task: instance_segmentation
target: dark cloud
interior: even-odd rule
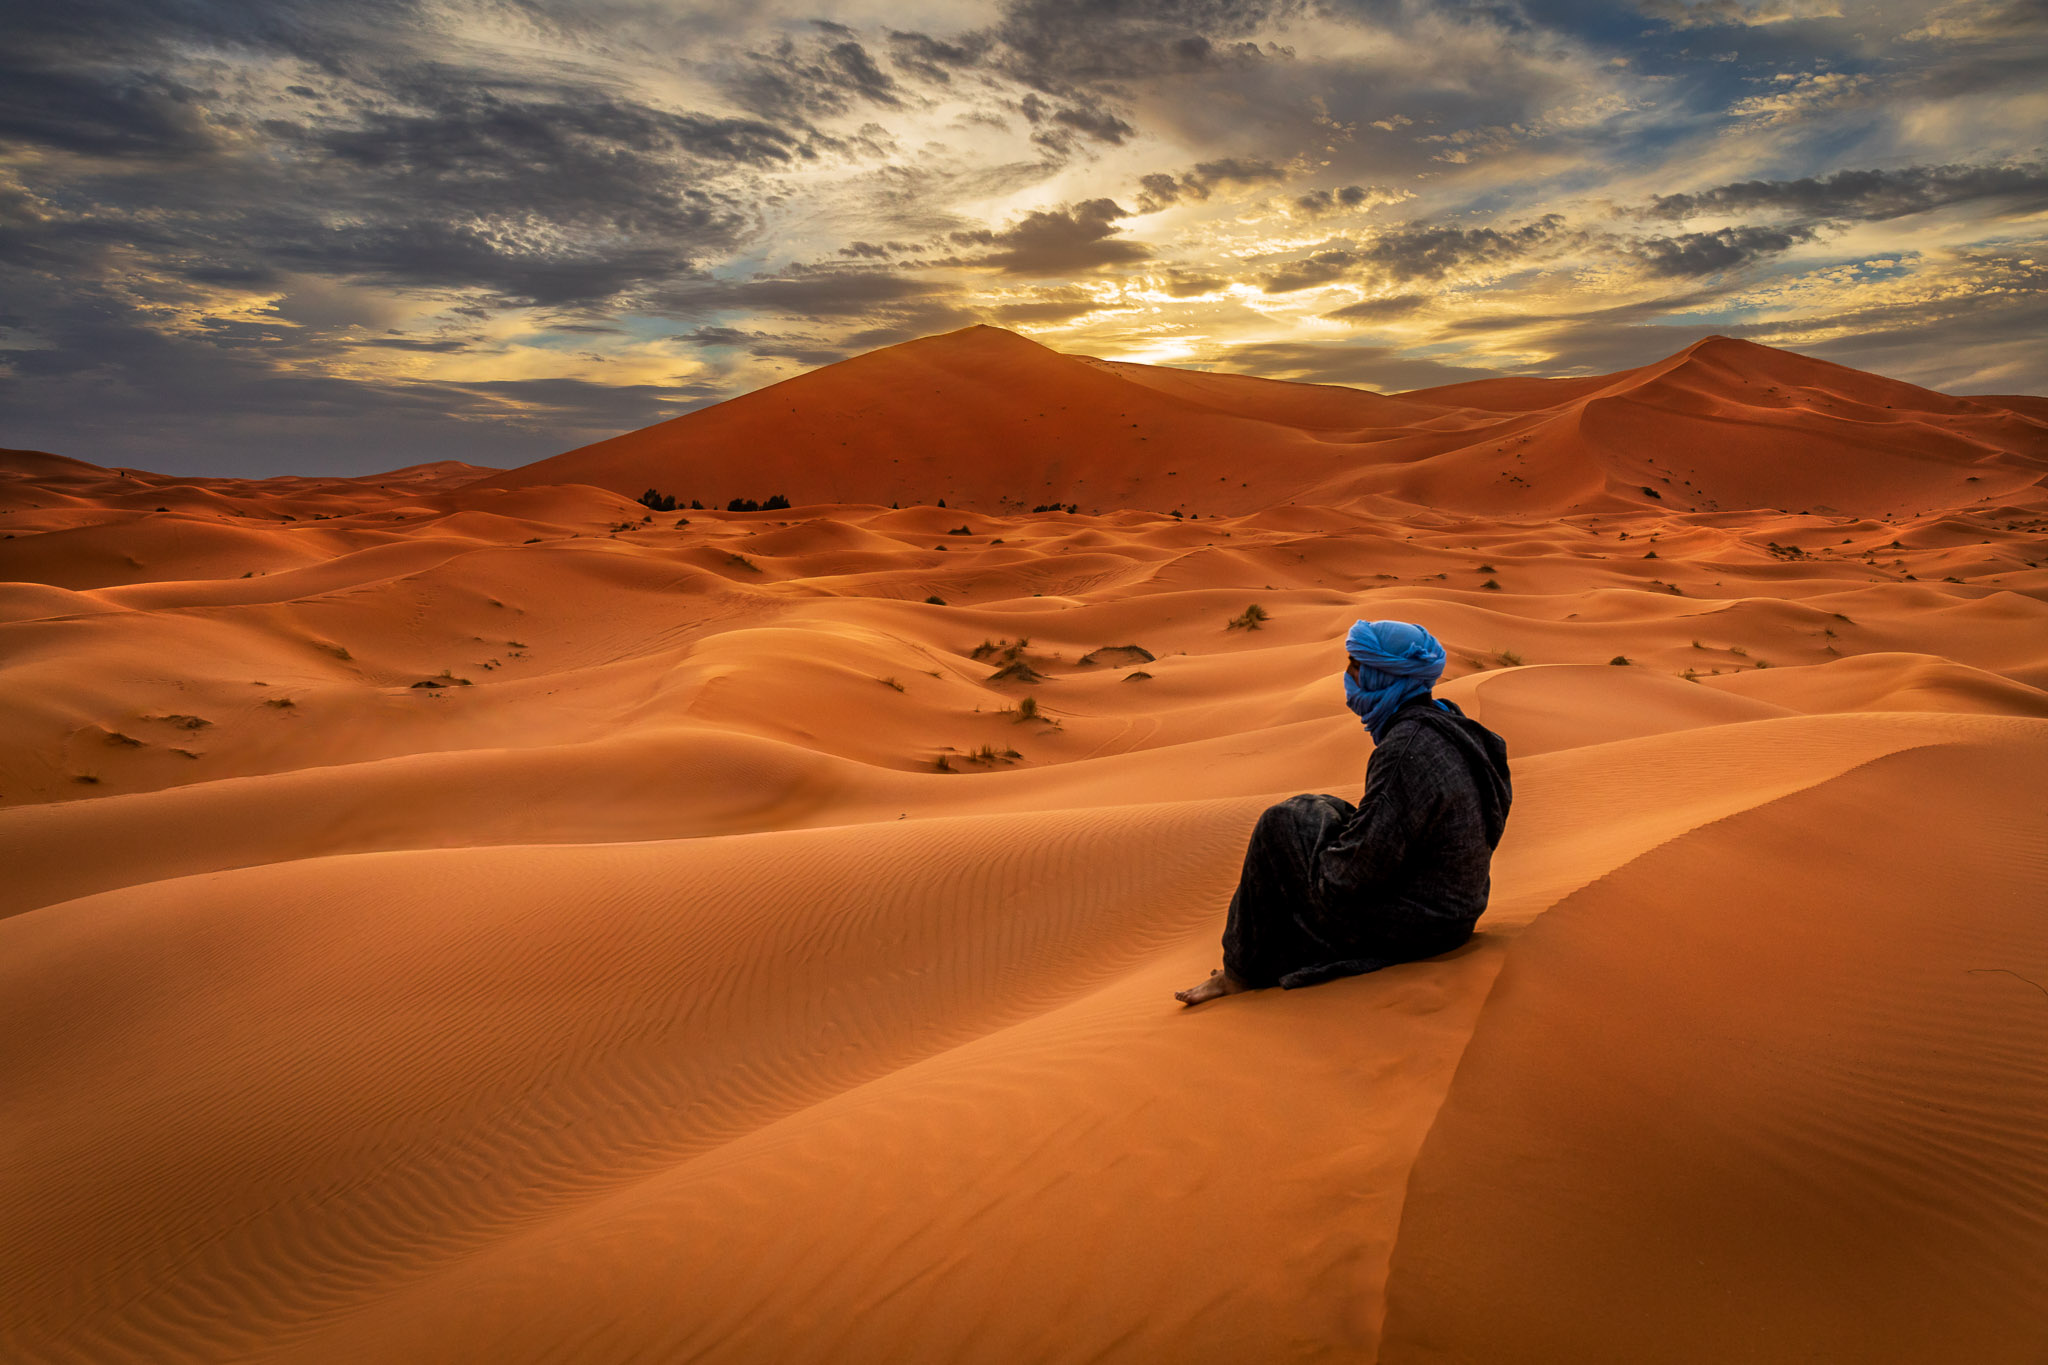
[[[976,65],[988,49],[988,39],[975,37],[959,42],[944,41],[924,33],[889,30],[888,34],[892,59],[899,68],[933,83],[950,84],[954,73]]]
[[[427,353],[452,353],[471,349],[471,342],[458,339],[427,339],[396,336],[348,341],[347,346],[393,349]]]
[[[1072,289],[1042,290],[1026,301],[1003,304],[989,310],[991,320],[1002,326],[1063,324],[1094,311],[1101,305],[1083,291]]]
[[[659,291],[645,299],[647,307],[668,315],[686,317],[743,309],[811,319],[856,318],[878,311],[925,304],[948,291],[948,285],[891,272],[850,268],[816,268],[732,281],[698,279]]]
[[[1414,222],[1381,233],[1362,245],[1342,240],[1332,241],[1316,251],[1275,271],[1263,284],[1266,293],[1292,292],[1341,279],[1358,278],[1397,283],[1439,279],[1476,268],[1508,265],[1533,254],[1584,239],[1583,231],[1572,228],[1561,215],[1551,214],[1520,226],[1467,228]]]
[[[1045,276],[1091,272],[1113,265],[1136,263],[1152,255],[1144,244],[1118,236],[1117,220],[1133,216],[1113,201],[1102,197],[1054,210],[1029,212],[1020,222],[1002,231],[972,230],[950,234],[958,246],[988,246],[996,249],[969,259],[967,263],[1025,276]]]
[[[1761,215],[1798,221],[1841,220],[1881,221],[1957,204],[1997,201],[2008,212],[2038,212],[2048,207],[2048,166],[2037,162],[2008,165],[1949,165],[1912,167],[1900,170],[1844,170],[1827,176],[1775,181],[1757,180],[1730,183],[1694,193],[1654,197],[1641,212],[1646,217],[1678,220],[1707,215],[1741,217]]]
[[[1422,309],[1428,302],[1427,296],[1418,294],[1400,294],[1363,300],[1332,311],[1325,317],[1352,322],[1375,322],[1408,316]]]
[[[1175,269],[1169,271],[1162,284],[1164,291],[1174,298],[1185,298],[1196,297],[1221,290],[1233,282],[1226,276],[1210,273]]]
[[[1697,277],[1718,274],[1785,251],[1799,243],[1813,240],[1815,233],[1811,228],[1793,227],[1782,229],[1755,227],[1737,227],[1705,232],[1639,239],[1629,244],[1628,250],[1642,259],[1650,275],[1665,277]]]
[[[743,106],[765,117],[784,120],[843,114],[860,101],[893,109],[903,106],[902,92],[894,78],[884,71],[844,26],[820,23],[823,38],[802,42],[787,36],[767,49],[748,53],[744,67],[728,81],[728,90]]]
[[[1047,0],[1013,0],[987,35],[997,49],[992,59],[1004,72],[1037,89],[1058,93],[1094,83],[1212,71],[1290,57],[1288,50],[1249,40],[1281,19],[1306,12],[1306,0]]]
[[[1328,247],[1292,262],[1266,278],[1262,287],[1267,294],[1294,292],[1345,278],[1361,265],[1365,257],[1347,243],[1342,246]]]
[[[1200,163],[1177,178],[1169,173],[1149,173],[1140,178],[1139,213],[1151,213],[1182,200],[1206,201],[1218,186],[1253,185],[1282,181],[1287,177],[1282,167],[1270,161],[1253,158],[1230,158]]]
[[[1034,93],[1027,93],[1015,107],[1033,127],[1032,142],[1062,155],[1072,151],[1078,137],[1118,146],[1134,133],[1135,129],[1096,100],[1085,97],[1073,104],[1056,105]]]
[[[1343,209],[1357,208],[1377,196],[1383,197],[1391,193],[1380,188],[1353,184],[1334,189],[1318,188],[1298,197],[1295,202],[1298,207],[1313,216]]]
[[[1292,381],[1360,386],[1390,393],[1465,381],[1500,377],[1501,371],[1454,365],[1430,359],[1410,357],[1390,347],[1307,343],[1260,343],[1231,347],[1217,361],[1218,369]]]

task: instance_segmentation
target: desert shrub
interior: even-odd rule
[[[945,534],[952,535],[969,535],[973,534],[970,527],[964,524],[962,526],[950,529]]]
[[[1496,656],[1503,665],[1513,667],[1522,665],[1525,660],[1517,653],[1510,650],[1500,650]]]
[[[937,605],[943,606],[947,604],[946,600],[936,594],[928,596],[925,600],[926,604]]]
[[[264,704],[279,709],[288,709],[296,706],[295,701],[289,697],[274,697],[265,699]]]
[[[1118,646],[1102,646],[1090,651],[1079,658],[1077,663],[1082,666],[1091,666],[1100,664],[1125,665],[1141,662],[1149,663],[1155,661],[1155,656],[1148,650],[1134,643]]]
[[[769,497],[762,505],[762,510],[779,510],[788,509],[791,505],[789,499],[780,493]]]
[[[1044,682],[1044,677],[1022,659],[1018,658],[1004,664],[987,678],[988,682],[1013,681],[1028,683]]]
[[[746,556],[735,552],[728,554],[728,562],[747,571],[760,572],[759,567]]]
[[[1035,697],[1027,696],[1022,699],[1017,709],[1017,719],[1020,723],[1040,718],[1039,707]]]
[[[654,488],[650,487],[637,499],[640,503],[655,512],[667,512],[676,510],[677,503],[673,495],[661,495]]]
[[[1483,590],[1500,590],[1501,586],[1496,580],[1490,578],[1480,585]]]
[[[1235,629],[1256,630],[1262,628],[1262,623],[1269,619],[1269,615],[1261,605],[1253,603],[1237,616],[1227,622],[1226,629]]]
[[[936,757],[933,766],[936,771],[943,773],[951,773],[955,771],[947,755],[942,753]]]
[[[1630,665],[1632,661],[1624,655],[1617,655],[1609,661],[1611,665],[1618,666],[1626,666]]]
[[[753,499],[734,498],[729,501],[726,510],[730,512],[753,512],[761,510],[760,504]]]
[[[905,691],[904,684],[893,676],[876,679],[883,685],[892,688],[900,693]]]

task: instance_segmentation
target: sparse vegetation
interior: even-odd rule
[[[1017,761],[1023,756],[1013,748],[998,750],[992,745],[984,744],[967,756],[967,761],[986,766],[992,766],[999,763],[1009,763]]]
[[[962,526],[950,529],[945,534],[961,536],[974,534],[971,530],[970,526],[963,524]]]
[[[727,562],[740,568],[752,572],[761,572],[758,566],[745,555],[735,552],[727,554]]]
[[[876,679],[883,685],[900,693],[906,690],[904,684],[893,676],[889,676]]]
[[[1517,653],[1511,650],[1502,650],[1497,652],[1496,656],[1500,663],[1510,667],[1521,666],[1524,662],[1523,658]]]
[[[955,771],[947,755],[942,753],[936,757],[933,765],[934,769],[941,773],[951,773]]]
[[[677,502],[674,495],[661,495],[651,486],[637,499],[640,503],[655,512],[670,512],[676,510]]]
[[[289,709],[296,707],[296,702],[291,697],[273,697],[264,699],[264,705],[279,709]]]
[[[1495,567],[1489,563],[1482,563],[1476,567],[1475,572],[1491,574],[1497,571]]]
[[[1616,655],[1609,661],[1610,665],[1617,666],[1629,666],[1632,662],[1629,658],[1623,655]]]
[[[1102,664],[1121,666],[1142,662],[1147,663],[1155,661],[1155,656],[1148,650],[1135,644],[1099,647],[1081,656],[1077,662],[1081,666],[1091,666]]]
[[[969,658],[979,661],[992,658],[1006,662],[1020,659],[1030,642],[1028,637],[1021,637],[1014,642],[1006,638],[1000,641],[991,642],[985,638],[981,644],[969,652]]]
[[[929,595],[925,600],[925,604],[944,606],[949,604],[942,597],[935,595]]]
[[[1727,652],[1738,657],[1747,657],[1748,653],[1745,647],[1735,646],[1729,646]]]
[[[1226,630],[1243,629],[1250,631],[1261,629],[1264,622],[1271,618],[1263,606],[1257,603],[1253,603],[1237,616],[1230,619],[1226,626]]]
[[[77,783],[83,784],[96,785],[100,783],[102,779],[95,773],[82,773],[74,776],[72,780]]]
[[[1501,586],[1495,579],[1490,578],[1480,585],[1483,590],[1500,590]]]
[[[107,733],[106,742],[109,746],[118,747],[143,747],[146,742],[118,731]]]
[[[179,714],[167,714],[159,719],[180,729],[197,730],[210,727],[212,722],[207,719],[193,715]]]
[[[1032,513],[1065,512],[1070,514],[1077,513],[1078,509],[1077,504],[1063,504],[1055,502],[1035,506],[1031,509]]]
[[[781,494],[776,494],[759,503],[752,499],[736,498],[729,501],[726,510],[730,512],[748,512],[782,510],[789,508],[791,504],[787,497]],[[692,509],[700,508],[700,504],[693,501]]]
[[[1023,683],[1036,683],[1045,681],[1045,678],[1021,658],[1016,658],[1004,664],[985,680],[991,682],[1013,681]]]
[[[1680,676],[1687,681],[1697,683],[1699,682],[1699,676],[1694,668],[1688,667]]]
[[[1038,703],[1035,697],[1026,695],[1022,700],[1017,708],[1017,721],[1021,723],[1041,719]]]

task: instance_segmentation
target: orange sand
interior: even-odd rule
[[[436,464],[365,479],[186,480],[21,451],[0,455],[0,897],[0,1358],[42,1361],[2041,1361],[2048,1312],[2048,407],[2031,398],[1957,398],[1727,339],[1601,379],[1492,381],[1391,396],[1063,357],[1008,333],[975,329],[889,349],[518,471]],[[1341,705],[1336,637],[1358,615],[1423,621],[1451,650],[1446,694],[1509,738],[1518,794],[1481,935],[1448,959],[1182,1011],[1169,993],[1207,973],[1246,828],[1262,805],[1297,790],[1357,791],[1370,744]],[[789,495],[790,511],[649,513],[631,497],[650,485],[687,501]],[[1015,640],[1040,683],[989,678]]]

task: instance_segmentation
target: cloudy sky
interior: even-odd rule
[[[1957,391],[2048,393],[2048,4],[2041,0],[1680,0],[1403,3],[1399,0],[853,0],[0,0],[0,444],[189,473],[367,472],[442,457],[511,465],[676,414],[860,351],[979,321],[1009,326],[1057,348],[1115,358],[1401,390],[1495,373],[1578,374],[1636,366],[1718,331]]]

